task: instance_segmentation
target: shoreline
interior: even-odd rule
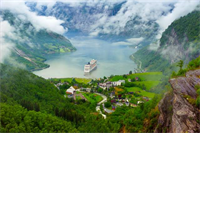
[[[45,60],[42,62],[47,65],[48,65],[48,66],[37,69],[33,69],[29,71],[32,72],[34,72],[39,71],[50,68],[51,66],[50,65],[45,63],[48,59],[47,57],[51,55],[55,55],[67,53],[72,53],[78,50],[76,49],[74,49],[69,51],[63,52],[56,52],[43,55]]]
[[[46,66],[48,67],[44,67],[39,69],[33,69],[29,71],[31,72],[40,71],[46,69],[50,67],[50,65]]]
[[[135,58],[133,54],[129,56],[130,60],[132,60],[137,66],[136,70],[135,68],[136,72],[141,73],[145,72],[148,70],[146,69],[142,69],[142,61],[139,60]]]

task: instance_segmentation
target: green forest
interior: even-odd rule
[[[49,81],[39,77],[26,70],[21,69],[8,66],[9,65],[0,64],[1,80],[0,79],[1,90],[1,132],[122,132],[126,131],[131,132],[143,132],[143,123],[145,118],[149,118],[149,126],[145,126],[149,131],[153,131],[153,127],[155,121],[152,117],[159,113],[155,108],[161,96],[157,95],[150,101],[133,110],[128,107],[124,106],[116,109],[116,112],[112,114],[105,120],[95,110],[95,104],[79,100],[75,102],[71,99],[65,98],[61,91],[60,91]],[[146,113],[152,113],[149,115]]]

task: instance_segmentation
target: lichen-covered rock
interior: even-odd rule
[[[184,133],[188,132],[189,133],[200,132],[200,113],[199,109],[194,105],[192,105],[190,99],[195,100],[197,96],[196,92],[195,87],[198,83],[200,86],[200,69],[197,70],[186,72],[186,77],[180,77],[169,81],[172,87],[173,91],[171,94],[167,93],[161,101],[159,105],[160,115],[158,121],[158,125],[155,132],[170,132],[177,133],[179,132]]]

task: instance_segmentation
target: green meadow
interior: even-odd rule
[[[127,78],[124,78],[123,75],[118,75],[114,76],[108,80],[111,81],[126,80],[135,78],[137,77],[141,79],[141,81],[157,81],[161,81],[164,76],[162,73],[163,72],[147,72],[143,73],[138,73],[127,75]],[[151,82],[147,82],[149,83]]]
[[[53,81],[59,81],[60,80],[63,84],[63,82],[67,82],[71,83],[73,79],[75,79],[77,83],[89,84],[88,83],[93,79],[82,78],[53,78]]]
[[[148,92],[144,90],[140,89],[142,88],[136,87],[130,87],[126,89],[128,90],[126,91],[131,92],[137,92],[143,96],[150,98],[153,98],[155,94],[150,92]]]

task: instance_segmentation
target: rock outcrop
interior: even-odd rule
[[[158,121],[158,125],[155,131],[156,132],[188,133],[193,133],[200,132],[200,110],[193,103],[197,97],[195,86],[200,84],[200,69],[195,70],[187,72],[185,77],[174,78],[169,80],[172,88],[172,91],[165,94],[164,98],[160,101],[159,105],[160,115]]]

